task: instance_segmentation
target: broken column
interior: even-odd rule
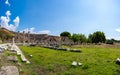
[[[23,45],[25,45],[25,31],[23,31]]]
[[[15,40],[14,36],[12,39],[12,44],[16,43],[15,42],[14,40]]]

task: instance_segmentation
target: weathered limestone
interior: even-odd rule
[[[120,58],[117,58],[116,60],[116,64],[119,64],[120,66]]]
[[[24,55],[17,45],[13,44],[11,50],[15,50],[17,53],[17,55],[20,55],[23,62],[26,62],[28,65],[30,63],[25,57]]]
[[[10,35],[11,33],[14,38],[15,38],[15,42],[20,45],[24,45],[33,44],[33,43],[41,46],[48,45],[54,46],[53,45],[55,46],[56,45],[72,45],[73,43],[73,41],[67,37],[63,37],[50,35],[46,34],[35,34],[28,32],[30,31],[26,32],[25,31],[21,32],[18,32],[20,31],[16,32],[10,31],[4,28],[1,29],[4,30],[10,33]],[[2,42],[12,42],[12,38],[8,39],[6,39]]]
[[[72,62],[72,66],[78,66],[76,65],[81,66],[82,66],[82,63],[74,61]]]
[[[17,62],[18,60],[19,59],[15,56],[8,56],[7,59],[9,61]]]
[[[0,75],[19,75],[19,72],[17,67],[15,66],[2,66],[1,68]]]
[[[25,45],[25,31],[23,31],[23,45]]]
[[[13,36],[12,40],[12,44],[14,44],[15,43],[14,39],[15,39]]]
[[[77,66],[77,62],[75,61],[73,61],[72,64],[72,66]]]

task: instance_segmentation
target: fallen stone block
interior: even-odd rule
[[[8,56],[7,59],[9,61],[17,62],[18,60],[19,59],[15,56]]]
[[[82,66],[82,63],[78,62],[78,65],[81,66]]]
[[[30,64],[30,61],[26,61],[26,64]]]
[[[67,51],[67,49],[65,48],[57,48],[57,50]]]
[[[74,49],[69,51],[73,52],[81,52],[81,50],[77,50]]]
[[[17,67],[15,66],[2,66],[1,68],[0,75],[19,75],[19,72]]]
[[[77,62],[75,61],[73,61],[72,64],[72,66],[77,66]]]
[[[116,60],[116,64],[119,64],[120,66],[120,58],[117,58]]]

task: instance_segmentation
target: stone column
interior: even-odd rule
[[[33,34],[34,37],[33,44],[35,44],[35,34]]]
[[[28,44],[30,44],[30,31],[28,31]]]
[[[0,30],[2,28],[1,24],[0,26]]]
[[[25,45],[25,31],[23,31],[23,45]]]
[[[12,40],[12,44],[15,44],[15,40],[14,42],[15,38],[13,36]]]
[[[20,43],[20,32],[18,30],[17,38],[17,42]]]

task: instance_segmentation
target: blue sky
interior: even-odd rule
[[[58,35],[62,32],[64,31],[68,31],[73,34],[74,33],[82,33],[86,35],[87,36],[91,33],[92,33],[96,31],[103,31],[105,34],[107,38],[114,38],[120,40],[120,2],[119,0],[0,0],[0,16],[2,16],[4,21],[1,21],[3,25],[3,27],[5,27],[9,29],[14,29],[14,31],[31,31],[31,33],[47,33],[53,35]],[[9,16],[10,20],[7,18],[6,18],[8,22],[4,24],[5,18],[6,17],[7,17],[6,13],[8,10],[10,14]],[[7,27],[5,26],[7,23]],[[7,1],[7,3],[5,2]],[[18,24],[20,25],[17,25]]]

